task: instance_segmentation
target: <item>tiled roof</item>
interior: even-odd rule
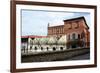
[[[43,36],[31,35],[27,35],[25,36],[21,36],[21,38],[46,38],[48,36]]]

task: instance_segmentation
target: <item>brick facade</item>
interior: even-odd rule
[[[67,44],[66,44],[68,47],[69,48],[84,47],[89,47],[90,45],[89,46],[90,42],[90,35],[89,28],[84,17],[81,17],[72,19],[64,20],[64,25],[54,26],[49,26],[48,24],[48,36],[55,36],[59,37],[63,35],[66,35],[67,37],[66,36],[67,40]]]

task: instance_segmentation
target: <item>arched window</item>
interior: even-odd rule
[[[35,50],[37,50],[37,47],[35,45]]]
[[[75,33],[72,34],[72,39],[75,39]]]
[[[41,47],[41,50],[43,50],[43,47]]]
[[[57,50],[55,49],[57,48],[53,47],[53,51]]]
[[[63,50],[63,47],[60,47],[61,50]]]

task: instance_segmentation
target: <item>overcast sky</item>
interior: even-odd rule
[[[50,26],[52,26],[63,25],[63,23],[64,25],[63,20],[79,17],[84,16],[89,27],[90,27],[90,13],[75,12],[71,12],[61,11],[63,12],[59,11],[43,11],[39,10],[41,11],[37,10],[39,11],[33,10],[21,10],[21,19],[22,17],[21,21],[22,19],[21,25],[22,23],[22,33],[21,31],[22,35],[39,35],[46,36],[47,34],[47,27],[49,22]]]

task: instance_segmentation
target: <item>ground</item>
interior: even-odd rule
[[[21,61],[22,63],[29,62],[41,62],[54,61],[58,61],[71,60],[85,60],[90,59],[90,49],[88,48],[84,48],[80,49],[75,49],[62,51],[52,52],[38,54],[24,55],[21,57]]]

